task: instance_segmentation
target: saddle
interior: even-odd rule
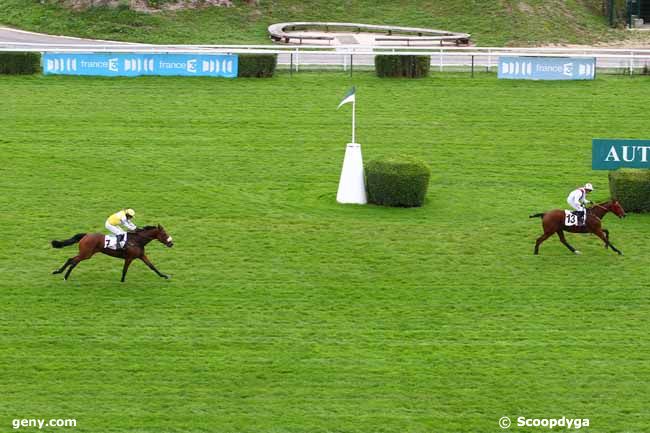
[[[128,238],[128,234],[127,234],[123,236],[118,246],[117,237],[116,235],[105,235],[104,243],[104,247],[108,249],[114,250],[123,249],[127,243]]]
[[[587,216],[585,216],[584,222],[583,220],[581,225],[579,222],[578,211],[569,210],[565,210],[565,216],[564,225],[568,227],[573,226],[582,226],[586,225],[586,220]]]

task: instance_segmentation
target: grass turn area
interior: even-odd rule
[[[371,74],[304,73],[267,79],[0,77],[0,197],[2,236],[0,251],[0,395],[0,426],[8,432],[13,418],[76,418],[78,432],[497,432],[501,416],[540,418],[590,418],[589,432],[646,432],[650,349],[647,321],[650,310],[648,215],[633,214],[623,221],[607,215],[604,222],[623,257],[606,250],[595,236],[567,235],[583,256],[572,256],[554,237],[541,246],[541,256],[531,255],[542,225],[528,214],[565,206],[565,195],[586,181],[595,184],[594,200],[607,200],[607,172],[591,172],[591,138],[642,138],[646,115],[636,104],[650,96],[650,79],[609,76],[590,82],[540,82],[498,81],[494,75],[437,75],[419,80],[378,79]],[[424,207],[404,209],[336,204],[335,195],[350,124],[349,107],[334,109],[350,85],[357,85],[357,124],[364,157],[408,155],[424,159],[434,170]],[[165,282],[139,262],[132,265],[126,283],[120,284],[121,261],[101,255],[78,265],[68,282],[49,273],[75,254],[76,246],[54,251],[48,241],[101,230],[107,215],[125,206],[135,208],[138,225],[162,223],[176,243],[171,250],[156,242],[147,247],[149,258],[173,279]]]
[[[327,21],[412,26],[471,33],[473,42],[485,46],[556,44],[564,43],[593,45],[598,43],[634,38],[641,44],[649,40],[645,33],[632,36],[629,31],[609,29],[603,12],[601,0],[531,0],[473,1],[439,0],[435,1],[405,0],[401,1],[349,0],[309,0],[297,2],[292,0],[262,0],[255,7],[236,0],[234,8],[216,7],[194,10],[139,13],[126,8],[95,8],[84,11],[75,11],[60,6],[61,1],[0,0],[0,23],[34,31],[97,38],[156,43],[195,43],[211,44],[244,43],[250,44],[269,43],[267,28],[270,24],[289,21]]]

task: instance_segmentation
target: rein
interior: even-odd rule
[[[601,205],[594,203],[594,206],[597,207],[598,207],[609,212],[610,210],[607,208]]]
[[[596,203],[593,203],[593,207],[597,207],[603,209],[605,212],[605,214],[611,210],[603,206]],[[597,216],[592,213],[591,216],[595,217],[596,218],[600,221],[603,219]]]

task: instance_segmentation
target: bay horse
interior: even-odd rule
[[[565,226],[565,211],[561,209],[557,209],[547,212],[530,215],[530,218],[541,217],[544,234],[537,239],[534,250],[535,255],[539,254],[539,247],[544,241],[555,233],[557,233],[560,240],[570,251],[576,254],[581,253],[568,243],[564,235],[564,231],[576,233],[595,233],[605,244],[605,248],[612,247],[610,248],[621,256],[622,252],[614,247],[609,240],[609,231],[601,227],[601,220],[608,212],[612,212],[620,218],[625,218],[625,211],[617,200],[595,204],[587,210],[585,225],[581,226]]]
[[[67,267],[68,269],[64,277],[67,280],[72,270],[82,261],[91,258],[94,254],[99,252],[114,257],[124,259],[121,282],[124,282],[126,274],[131,263],[135,259],[140,259],[152,270],[162,278],[169,279],[169,276],[160,272],[151,262],[145,253],[145,246],[155,238],[169,248],[173,246],[172,237],[167,234],[161,225],[156,226],[146,226],[135,230],[127,234],[127,239],[124,249],[116,250],[106,248],[104,235],[100,233],[83,233],[77,234],[69,239],[62,241],[52,240],[51,243],[53,248],[60,248],[77,243],[79,243],[79,254],[70,258],[64,263],[62,267],[52,272],[54,274],[61,274]]]

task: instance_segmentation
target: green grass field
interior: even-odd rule
[[[607,200],[607,173],[591,171],[591,138],[645,138],[646,113],[638,104],[650,98],[650,79],[609,76],[590,82],[499,82],[494,75],[437,75],[418,81],[378,79],[371,74],[305,73],[265,80],[154,78],[0,77],[0,226],[0,348],[0,430],[9,432],[14,418],[76,418],[78,428],[41,431],[110,432],[497,432],[500,416],[590,418],[589,432],[647,432],[650,342],[649,215],[609,216],[604,221],[623,257],[606,250],[595,236],[567,235],[583,256],[572,256],[554,236],[541,246],[541,256],[532,256],[534,240],[541,232],[540,221],[527,215],[562,206],[569,190],[589,180],[595,185],[594,200]],[[434,169],[426,204],[417,210],[336,204],[335,197],[350,121],[349,107],[334,109],[351,84],[357,85],[358,138],[366,159],[403,154],[424,158]],[[120,283],[121,261],[102,255],[80,264],[67,281],[49,274],[77,250],[53,250],[48,242],[82,232],[102,231],[106,216],[123,206],[136,208],[138,225],[162,223],[176,242],[171,250],[156,242],[147,249],[152,261],[173,279],[164,282],[141,263],[134,263],[125,283]]]
[[[630,32],[623,29],[610,29],[602,10],[603,0],[529,0],[477,1],[438,0],[434,1],[412,0],[391,1],[361,0],[272,0],[260,0],[258,6],[250,6],[239,0],[234,1],[236,7],[230,8],[221,7],[173,12],[139,13],[126,9],[95,8],[87,11],[74,11],[60,6],[53,0],[30,1],[20,0],[0,0],[0,24],[16,26],[26,30],[86,37],[157,43],[192,43],[215,44],[238,43],[259,44],[270,43],[267,28],[270,24],[289,21],[331,21],[412,26],[471,33],[473,41],[482,46],[561,44],[584,44],[591,45],[634,38],[639,46],[647,45],[650,39],[646,32]]]

